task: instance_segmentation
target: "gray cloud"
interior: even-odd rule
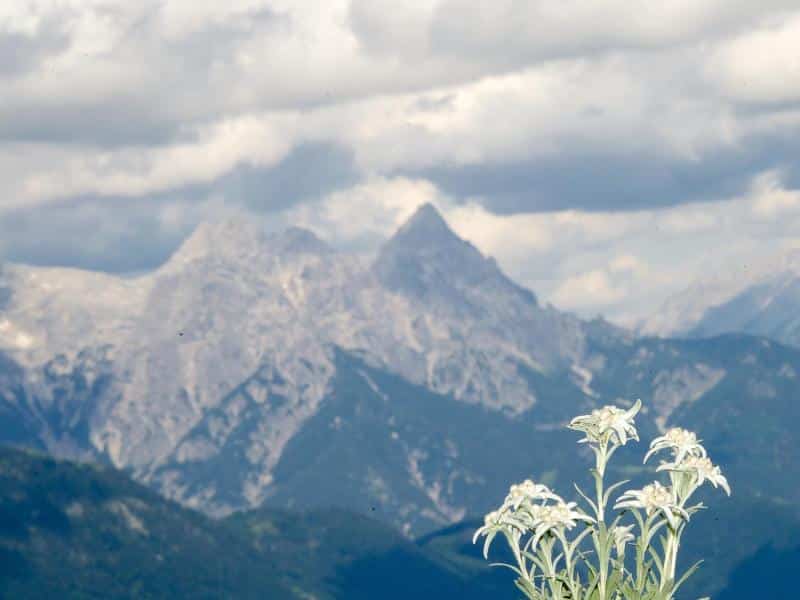
[[[353,185],[360,178],[349,151],[333,145],[308,143],[298,146],[284,160],[269,168],[240,165],[208,185],[191,185],[139,198],[104,196],[77,197],[52,205],[41,205],[0,213],[0,257],[10,261],[36,265],[66,266],[119,273],[149,270],[161,266],[200,221],[228,211],[248,211],[255,215],[269,213],[277,217],[270,219],[272,229],[280,229],[284,224],[279,214],[294,205],[318,201],[324,194]]]
[[[80,10],[63,7],[50,14],[44,14],[35,34],[0,33],[0,74],[8,78],[0,84],[0,141],[20,142],[89,144],[99,146],[150,145],[185,139],[194,127],[244,110],[230,94],[238,72],[234,57],[241,43],[255,36],[268,36],[289,26],[287,17],[263,6],[241,12],[229,18],[202,22],[179,35],[168,36],[164,30],[162,3],[142,2],[135,9],[116,6],[95,6],[85,12],[104,22],[97,34],[101,40],[104,34],[111,37],[108,47],[93,48],[91,35],[66,24],[85,15]],[[59,58],[59,54],[71,55],[67,65],[56,61],[46,66],[44,59]]]
[[[756,249],[766,237],[789,236],[787,220],[763,216],[792,208],[800,181],[800,82],[783,56],[796,56],[800,18],[795,1],[662,3],[639,13],[618,2],[577,3],[567,11],[545,1],[498,0],[478,11],[470,0],[425,0],[401,5],[385,0],[354,0],[347,5],[301,0],[283,4],[285,12],[254,2],[101,2],[12,5],[0,20],[0,252],[10,260],[124,272],[150,269],[162,263],[199,221],[227,210],[248,210],[279,228],[290,215],[303,215],[357,250],[368,250],[423,196],[446,203],[456,217],[463,208],[463,228],[494,248],[503,248],[517,226],[497,215],[532,216],[531,227],[514,244],[538,259],[509,252],[508,264],[539,264],[534,275],[518,268],[523,277],[549,278],[549,292],[606,286],[607,298],[636,281],[666,286],[670,266],[657,261],[652,232],[660,227],[657,217],[642,219],[633,212],[686,205],[670,226],[690,236],[728,227],[721,213],[707,230],[690,204],[741,196],[764,171],[779,172],[774,189],[766,189],[761,223],[744,206],[736,218]],[[486,210],[469,226],[470,199],[477,199]],[[561,219],[564,208],[586,212]]]
[[[3,240],[1,257],[8,261],[43,266],[63,266],[110,272],[126,272],[152,269],[162,263],[180,243],[188,230],[169,231],[162,228],[158,218],[158,207],[169,201],[163,198],[154,198],[146,200],[83,198],[56,205],[16,211],[0,215],[0,236]]]
[[[427,178],[434,182],[446,193],[457,198],[481,197],[489,210],[503,214],[576,209],[591,211],[613,211],[636,210],[723,199],[740,194],[746,190],[754,176],[768,169],[779,168],[785,175],[784,182],[790,187],[800,187],[800,142],[794,137],[777,138],[770,135],[750,138],[740,148],[724,150],[698,160],[679,160],[655,156],[618,156],[611,147],[606,154],[581,154],[579,149],[559,157],[458,166],[443,166],[413,171],[399,171],[403,175]]]
[[[305,143],[296,147],[279,163],[269,168],[240,165],[208,187],[209,191],[222,194],[227,198],[258,213],[282,211],[302,202],[315,202],[325,194],[354,185],[361,176],[355,164],[352,152],[343,147],[328,143]]]
[[[162,145],[189,136],[182,134],[181,123],[134,98],[121,96],[116,98],[103,98],[94,103],[75,105],[66,104],[57,108],[35,104],[15,106],[12,118],[0,119],[0,140],[8,142],[27,142],[69,145],[90,145],[102,147]]]
[[[16,32],[4,32],[0,29],[0,78],[7,78],[21,75],[31,70],[45,58],[57,54],[66,48],[69,40],[68,35],[57,23],[47,22],[47,35],[35,38]]]

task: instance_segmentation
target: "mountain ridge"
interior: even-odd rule
[[[129,280],[65,270],[14,267],[12,302],[0,315],[7,325],[0,338],[7,362],[0,364],[0,434],[62,456],[108,461],[177,501],[218,516],[263,505],[304,507],[320,501],[364,509],[382,505],[381,517],[411,536],[442,527],[471,511],[484,511],[512,480],[532,474],[562,484],[579,470],[565,422],[598,406],[644,400],[641,431],[651,437],[695,413],[736,473],[786,499],[800,499],[800,490],[780,478],[795,467],[777,472],[766,441],[741,435],[734,415],[753,405],[783,411],[781,419],[760,421],[795,456],[800,450],[786,431],[794,408],[782,402],[800,368],[799,352],[755,338],[722,337],[708,342],[639,338],[598,318],[590,322],[537,303],[474,248],[444,227],[430,207],[416,220],[444,237],[406,247],[394,237],[386,242],[391,255],[411,256],[423,270],[426,291],[384,285],[372,262],[321,247],[308,232],[267,235],[257,225],[223,257],[174,262],[147,276]],[[434,270],[438,260],[449,266],[451,245],[486,271],[475,278],[456,267]],[[740,460],[725,436],[752,440],[753,448]],[[285,255],[269,249],[276,239],[290,242]],[[225,224],[216,235],[227,241],[236,224]],[[328,481],[326,495],[317,494],[319,481]],[[20,335],[28,336],[29,346],[14,345]]]
[[[697,280],[683,291],[668,299],[657,313],[637,324],[635,328],[639,334],[698,338],[736,332],[765,336],[789,345],[800,347],[800,282],[800,248],[794,248],[766,258],[753,265],[741,265],[730,263],[722,274]]]

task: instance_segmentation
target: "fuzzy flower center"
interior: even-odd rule
[[[697,438],[695,433],[681,428],[672,428],[666,432],[665,436],[668,441],[678,446],[688,446],[697,444]]]
[[[672,492],[657,482],[645,486],[642,490],[641,500],[643,504],[648,512],[653,512],[664,506],[672,503],[673,499]]]

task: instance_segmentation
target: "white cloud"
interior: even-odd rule
[[[480,165],[560,157],[591,161],[592,156],[639,157],[686,162],[712,160],[721,150],[744,147],[748,135],[776,135],[800,128],[800,112],[738,113],[707,84],[737,86],[740,79],[774,99],[794,98],[799,15],[767,28],[792,3],[782,0],[732,6],[723,0],[643,2],[637,11],[621,0],[516,3],[504,0],[483,7],[460,0],[411,2],[387,11],[384,3],[338,0],[332,2],[232,0],[228,2],[74,0],[4,4],[0,23],[43,43],[55,30],[67,37],[65,47],[52,50],[31,70],[0,80],[0,132],[16,142],[35,138],[39,148],[29,153],[24,181],[0,184],[20,192],[6,203],[35,202],[82,193],[137,195],[211,179],[242,162],[267,164],[306,139],[322,139],[352,148],[360,166],[372,176],[391,175],[392,171],[451,165]],[[166,139],[149,144],[125,138],[149,129]],[[474,53],[489,46],[503,55],[477,60]],[[57,130],[64,139],[47,141]],[[40,157],[64,156],[54,163]],[[290,129],[272,124],[292,121]],[[214,133],[237,127],[236,133]]]
[[[720,45],[711,56],[708,65],[708,76],[719,85],[722,91],[734,100],[746,102],[766,103],[796,101],[800,100],[800,12],[784,18],[771,20],[762,27],[741,34]]]
[[[131,148],[107,151],[87,149],[83,154],[65,154],[59,164],[53,165],[40,160],[38,170],[21,179],[18,195],[11,197],[0,207],[13,208],[49,200],[83,194],[135,196],[158,192],[190,183],[211,182],[242,162],[262,166],[273,165],[286,155],[297,138],[291,119],[242,117],[213,125],[197,132],[197,140],[162,147],[148,148]],[[14,155],[0,156],[0,162],[17,160]],[[43,149],[34,147],[30,151],[35,155]]]
[[[222,3],[209,0],[43,0],[0,3],[0,213],[85,195],[144,197],[191,184],[211,182],[240,165],[274,166],[302,142],[327,142],[352,151],[365,179],[360,184],[284,213],[284,219],[312,227],[334,240],[362,248],[388,234],[423,201],[439,206],[456,231],[496,258],[511,275],[568,309],[592,311],[599,305],[617,317],[648,311],[656,300],[715,261],[793,242],[800,223],[800,192],[786,184],[797,159],[786,140],[800,139],[800,14],[795,0],[732,3],[727,0],[513,2],[474,3],[467,0],[421,0],[400,4],[377,0],[230,0]],[[744,174],[764,170],[745,191],[726,200],[709,191],[708,202],[684,205],[690,196],[670,199],[673,208],[655,208],[645,193],[634,201],[639,210],[611,211],[615,199],[600,195],[546,213],[538,212],[536,183],[523,190],[517,214],[494,214],[500,200],[470,192],[451,198],[420,174],[425,170],[562,162],[565,176],[590,161],[625,165],[644,158],[656,165],[654,179],[681,190],[683,170],[718,178],[714,169],[728,156],[742,157]],[[174,233],[225,205],[222,198],[174,201],[159,213],[160,227]],[[622,190],[637,175],[622,168],[597,177],[619,178]],[[756,138],[767,149],[750,161]],[[770,140],[782,140],[790,150],[771,150]]]
[[[555,291],[552,296],[553,301],[560,306],[567,306],[573,309],[579,308],[595,310],[621,300],[625,295],[625,289],[614,284],[606,271],[597,269],[567,278]]]
[[[402,58],[407,61],[424,59],[430,50],[430,23],[437,5],[437,0],[422,0],[400,3],[389,0],[351,0],[348,12],[349,23],[362,46],[371,54]]]
[[[772,170],[762,174],[755,179],[751,187],[750,197],[752,204],[752,212],[758,217],[771,220],[793,214],[800,218],[800,190],[788,190],[783,188],[779,171]]]
[[[648,269],[647,265],[640,259],[630,254],[623,254],[613,259],[609,264],[609,268],[612,273],[647,273]]]
[[[629,2],[624,0],[564,0],[560,2],[499,0],[486,4],[467,0],[419,1],[405,3],[400,11],[395,4],[388,10],[383,3],[370,0],[353,0],[351,9],[356,33],[369,49],[385,54],[391,52],[395,55],[418,55],[420,47],[430,48],[430,52],[469,57],[474,60],[513,63],[534,59],[572,56],[599,51],[635,48],[649,49],[721,36],[772,12],[795,7],[790,0],[765,0],[759,3],[731,3],[725,0],[682,0]]]
[[[370,250],[376,240],[387,238],[404,222],[409,218],[420,205],[429,202],[444,208],[449,202],[429,181],[400,178],[373,177],[352,188],[330,194],[320,202],[312,205],[301,205],[289,210],[284,216],[287,223],[310,228],[326,239],[344,246],[356,245],[365,240],[370,243]]]

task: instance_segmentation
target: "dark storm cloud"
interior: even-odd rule
[[[325,194],[354,185],[360,178],[352,153],[343,147],[327,143],[306,143],[298,146],[276,165],[268,168],[239,165],[210,186],[211,191],[218,192],[256,212],[272,212],[287,209],[301,202],[313,202]]]
[[[106,97],[96,104],[64,105],[56,108],[37,105],[22,105],[15,107],[12,118],[0,119],[0,141],[13,142],[29,142],[67,144],[89,144],[102,147],[133,146],[148,146],[161,145],[181,139],[180,123],[166,115],[158,113],[150,107],[131,98],[120,97],[111,103]]]
[[[216,195],[223,197],[225,207],[246,209],[256,213],[277,213],[299,203],[317,201],[322,194],[351,185],[359,179],[351,154],[338,146],[310,143],[299,146],[282,161],[271,168],[239,166],[209,185],[195,185],[143,197],[85,196],[50,205],[37,205],[0,214],[0,236],[4,260],[44,266],[64,266],[116,273],[150,270],[164,263],[204,217],[203,208],[205,200]],[[164,228],[161,218],[162,210],[176,206],[182,217],[177,225]]]
[[[695,161],[675,161],[664,157],[622,156],[611,154],[582,155],[579,151],[554,158],[448,167],[437,167],[401,174],[429,178],[448,194],[457,198],[482,196],[488,209],[503,214],[571,209],[591,211],[612,211],[650,209],[696,202],[720,200],[743,193],[757,174],[769,169],[780,168],[785,175],[785,184],[790,187],[800,186],[800,139],[770,136],[750,140],[738,150],[729,150]]]
[[[0,215],[0,235],[3,239],[4,251],[2,259],[9,261],[42,266],[61,266],[111,272],[126,272],[150,269],[162,263],[179,244],[186,232],[170,232],[162,230],[158,218],[158,204],[170,201],[164,197],[145,200],[118,198],[81,198],[51,206],[40,206],[18,210]]]

